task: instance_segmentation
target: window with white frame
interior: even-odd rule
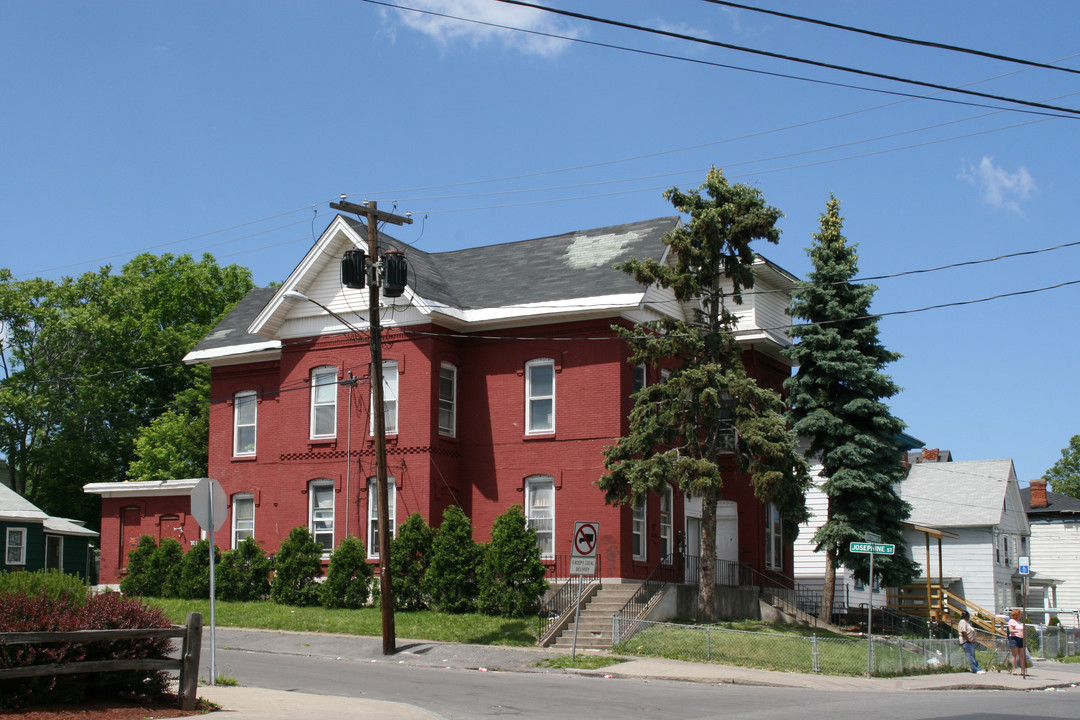
[[[647,556],[646,543],[646,500],[643,496],[640,500],[632,505],[632,535],[633,557],[636,560],[646,560]]]
[[[776,570],[782,570],[783,560],[783,544],[781,518],[779,509],[774,503],[767,503],[765,507],[765,559],[766,568]]]
[[[637,392],[645,387],[647,383],[646,366],[644,363],[640,363],[633,368],[633,393]]]
[[[455,366],[444,361],[440,366],[439,387],[439,403],[438,426],[440,434],[456,437],[456,420],[457,370]]]
[[[396,361],[384,361],[382,365],[383,379],[384,429],[386,434],[398,434],[398,404],[399,394],[398,365]],[[371,434],[374,435],[374,401],[371,405]]]
[[[537,535],[537,543],[543,560],[554,558],[554,479],[550,476],[531,476],[525,480],[525,497],[527,526],[533,529]]]
[[[336,410],[338,389],[337,378],[337,368],[333,366],[327,366],[314,369],[311,375],[311,437],[315,438],[326,437],[332,437],[336,435]]]
[[[555,367],[553,359],[535,359],[526,363],[526,434],[551,433],[555,431]]]
[[[370,477],[367,482],[368,504],[368,534],[367,545],[369,558],[379,558],[380,554],[379,537],[379,516],[378,485],[376,477]],[[396,485],[393,477],[387,477],[387,486],[388,524],[391,539],[396,536]]]
[[[661,558],[667,563],[672,563],[673,543],[673,487],[667,484],[660,495],[660,526]]]
[[[235,394],[234,399],[234,456],[255,455],[256,449],[257,399],[255,391],[245,391]]]
[[[309,483],[309,527],[315,541],[321,545],[324,553],[330,553],[334,546],[335,500],[335,488],[332,480],[321,479]]]
[[[245,539],[254,537],[255,508],[254,497],[251,493],[239,493],[233,496],[232,509],[232,547],[236,549]]]
[[[26,544],[27,530],[24,528],[7,528],[5,533],[6,537],[6,547],[5,556],[7,565],[26,565]]]

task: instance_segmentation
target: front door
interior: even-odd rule
[[[45,542],[45,568],[59,571],[63,569],[62,559],[63,541],[61,536],[50,535],[46,535]]]

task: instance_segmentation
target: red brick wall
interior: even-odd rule
[[[472,517],[476,540],[487,541],[494,519],[511,505],[523,502],[525,477],[550,474],[555,480],[555,552],[568,555],[575,521],[600,522],[599,550],[604,576],[643,577],[652,566],[632,561],[630,509],[608,506],[595,483],[603,472],[603,449],[626,431],[633,377],[622,341],[587,339],[612,335],[609,321],[513,329],[507,336],[529,335],[579,339],[549,340],[435,338],[392,331],[384,333],[384,359],[399,363],[399,432],[387,438],[388,472],[397,481],[397,525],[415,511],[437,527],[447,506],[457,503]],[[285,341],[280,361],[213,368],[209,474],[220,481],[229,500],[237,493],[251,493],[255,500],[255,537],[268,553],[274,553],[291,528],[308,523],[309,481],[325,478],[335,482],[335,542],[348,532],[367,540],[368,478],[375,475],[374,450],[369,428],[370,350],[363,338],[340,336]],[[327,439],[310,439],[310,372],[326,364],[338,368],[339,378],[356,377],[351,406],[352,443],[348,446],[349,389],[338,386],[337,436]],[[549,436],[525,435],[525,363],[541,357],[556,361],[555,432]],[[188,510],[186,497],[165,502],[104,500],[102,529],[102,582],[119,564],[119,535],[119,506],[139,504],[148,533],[158,537],[157,515]],[[746,481],[732,473],[723,498],[739,502],[740,560],[763,566],[763,511]],[[233,399],[238,391],[258,392],[256,456],[233,456]],[[458,367],[457,437],[440,437],[437,426],[439,368],[444,360]],[[749,372],[761,375],[763,384],[779,389],[789,373],[787,367],[751,350],[744,357]],[[659,498],[652,497],[647,514],[650,563],[659,557]],[[215,540],[224,549],[231,547],[231,504],[230,514]],[[684,526],[682,497],[676,492],[673,517],[676,535]],[[198,531],[193,519],[183,522],[187,538],[197,539]],[[436,327],[411,328],[440,333]]]
[[[123,569],[127,564],[127,554],[136,547],[141,536],[149,535],[159,542],[167,536],[179,540],[186,551],[200,536],[200,528],[190,513],[190,497],[185,496],[150,496],[134,498],[102,498],[100,577],[101,584],[117,584],[123,576]]]

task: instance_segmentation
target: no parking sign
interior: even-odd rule
[[[596,563],[596,552],[599,535],[599,523],[578,521],[575,525],[570,570],[570,575],[595,575]]]

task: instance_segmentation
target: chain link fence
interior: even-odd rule
[[[708,625],[692,625],[625,619],[618,615],[613,618],[613,653],[708,662],[782,671],[842,675],[892,676],[947,669],[968,670],[966,654],[956,638],[911,638],[876,636],[871,640],[822,636],[806,627],[807,636],[731,629]],[[1028,626],[1028,646],[1033,657],[1060,657],[1077,654],[1076,631],[1057,627]],[[983,632],[976,643],[976,657],[983,668],[1008,665],[1010,656],[1004,639]]]

